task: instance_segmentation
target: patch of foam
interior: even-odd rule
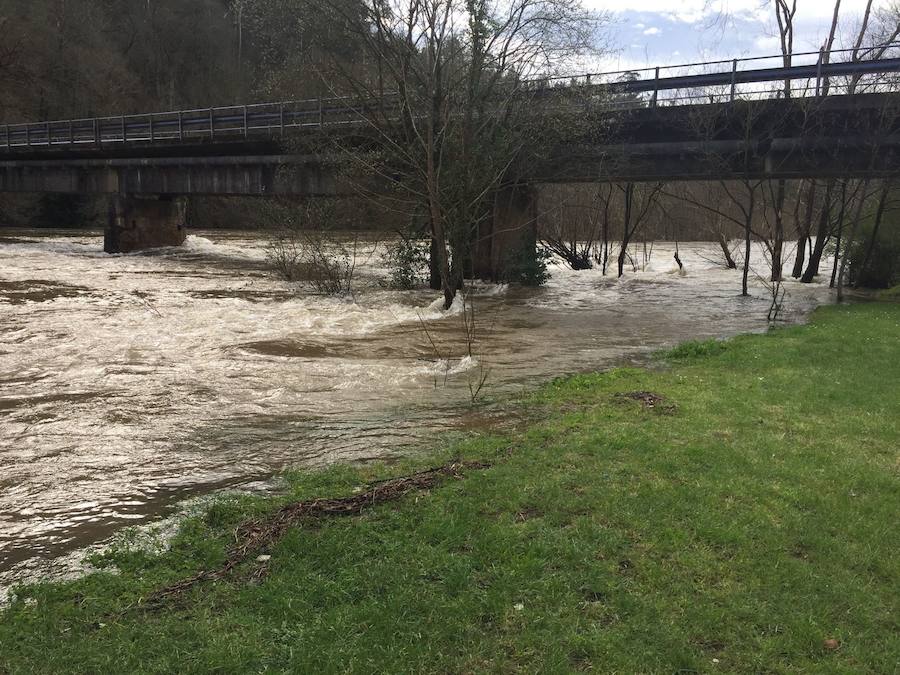
[[[430,364],[422,366],[415,371],[415,375],[432,377],[437,376],[452,376],[461,374],[476,368],[479,366],[479,360],[476,358],[467,355],[458,359],[439,359]]]
[[[449,308],[445,310],[444,307],[445,301],[444,297],[439,297],[427,306],[426,313],[421,315],[423,318],[438,319],[443,317],[459,315],[465,312],[466,304],[466,298],[462,292],[458,292],[455,296]]]

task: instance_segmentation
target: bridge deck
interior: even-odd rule
[[[534,169],[531,180],[543,182],[686,179],[735,176],[885,175],[897,172],[898,127],[892,108],[900,108],[900,57],[874,61],[827,63],[818,53],[816,62],[760,68],[760,58],[718,63],[720,69],[708,72],[710,64],[688,64],[701,72],[683,72],[688,66],[628,73],[588,75],[557,81],[543,80],[522,84],[522,94],[536,98],[538,111],[563,94],[569,106],[572,100],[616,121],[601,140],[574,139],[558,148],[549,162]],[[398,103],[391,95],[377,101],[362,102],[345,98],[310,100],[0,126],[0,191],[177,194],[333,194],[343,190],[331,158],[315,154],[320,133],[363,132],[374,108],[389,118]],[[285,137],[303,138],[310,131],[305,151],[288,152]],[[787,82],[792,82],[792,99],[774,98]]]

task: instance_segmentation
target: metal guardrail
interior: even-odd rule
[[[785,83],[806,82],[792,91],[792,95],[800,97],[821,96],[828,82],[829,93],[853,93],[863,91],[900,91],[900,58],[893,57],[867,61],[831,61],[821,51],[795,54],[790,59],[801,62],[785,68],[781,55],[549,78],[540,78],[520,83],[522,91],[529,92],[575,88],[603,101],[602,106],[611,110],[637,107],[725,102],[746,98],[758,99],[783,95]],[[365,123],[365,105],[358,99],[341,97],[164,112],[0,125],[0,149],[96,147],[113,144],[230,140],[262,136],[281,137],[289,130]],[[398,103],[389,96],[376,102],[382,111],[394,110]],[[777,87],[755,89],[746,85],[777,82]],[[852,50],[834,50],[829,56],[844,54]],[[783,65],[767,65],[767,61]]]

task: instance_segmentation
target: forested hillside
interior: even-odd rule
[[[341,16],[352,15],[358,4],[353,0],[324,3],[307,0],[0,0],[0,124],[5,123],[214,106],[242,102],[312,97],[334,93],[334,83],[321,76],[323,63],[355,59],[353,41],[343,29]],[[66,227],[95,223],[103,217],[105,199],[1,195],[0,200],[0,224]],[[253,202],[216,199],[192,199],[192,213],[202,226],[240,226],[253,220]]]
[[[340,22],[323,4],[309,0],[0,0],[0,26],[4,40],[0,48],[0,122],[7,122],[183,108],[326,93],[316,70],[326,51],[350,53],[347,37],[340,29]]]

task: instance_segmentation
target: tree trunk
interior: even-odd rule
[[[726,239],[723,233],[719,230],[718,235],[718,240],[726,261],[726,264],[729,269],[736,269],[737,266],[732,256]]]
[[[798,237],[797,248],[792,274],[792,278],[800,278],[803,272],[806,255],[806,244],[811,231],[814,205],[816,192],[816,180],[811,180],[807,196],[807,203],[803,225],[797,228]]]
[[[882,186],[871,235],[857,277],[857,281],[860,277],[859,276],[868,265],[876,243],[886,204],[887,197],[890,190],[890,182],[885,180]]]
[[[438,259],[437,242],[433,235],[430,241],[429,270],[429,287],[433,290],[441,290],[441,279]]]
[[[623,222],[623,235],[622,242],[618,257],[618,277],[623,276],[624,264],[625,258],[627,254],[627,248],[632,234],[631,227],[631,223],[633,208],[634,183],[627,183],[625,190],[625,212]]]
[[[859,228],[866,191],[868,187],[869,179],[865,178],[862,184],[858,203],[857,203],[851,229],[846,248],[848,251],[852,246]],[[843,300],[843,281],[846,269],[847,257],[845,254],[841,261],[840,269],[837,281],[837,299],[839,302]]]
[[[456,286],[452,283],[449,256],[447,249],[446,236],[443,221],[438,202],[436,184],[437,180],[429,147],[428,170],[427,180],[428,186],[428,203],[430,214],[432,237],[434,250],[437,254],[437,266],[444,298],[444,309],[449,309],[456,295]]]
[[[783,179],[779,179],[778,184],[775,207],[775,224],[774,239],[772,253],[772,260],[771,281],[779,281],[782,279],[782,256],[784,236],[783,211],[786,194],[786,181]],[[786,95],[789,95],[789,87],[786,87]]]
[[[742,278],[742,296],[748,296],[748,280],[750,260],[751,250],[751,224],[749,216],[745,224],[745,241],[744,258]]]
[[[627,253],[627,241],[623,241],[623,245],[619,252],[617,259],[617,268],[618,272],[617,275],[619,278],[623,276],[624,270],[624,264]]]
[[[835,251],[834,256],[831,275],[829,283],[829,288],[834,288],[836,283],[838,267],[842,252],[841,250],[843,225],[840,223],[836,235]]]
[[[604,214],[602,226],[602,260],[601,265],[602,273],[605,277],[608,268],[609,248],[609,204],[610,200],[606,200],[606,203],[604,207]]]
[[[810,254],[810,258],[806,269],[801,278],[801,282],[810,284],[817,275],[822,254],[829,235],[830,223],[831,198],[834,185],[833,179],[827,183],[825,196],[819,220],[815,244]]]
[[[751,248],[751,231],[753,219],[755,211],[755,190],[749,189],[747,209],[744,213],[745,217],[744,230],[745,240],[744,259],[742,279],[742,296],[749,296],[748,286],[748,282],[750,266]]]
[[[456,286],[452,283],[449,257],[446,246],[443,225],[436,204],[431,203],[432,219],[432,236],[437,253],[438,268],[442,290],[444,295],[444,309],[450,309],[456,294]]]
[[[847,181],[842,182],[841,196],[841,200],[837,225],[836,242],[832,273],[830,280],[829,287],[834,289],[837,275],[839,261],[841,257],[841,247],[846,208],[847,204]]]

